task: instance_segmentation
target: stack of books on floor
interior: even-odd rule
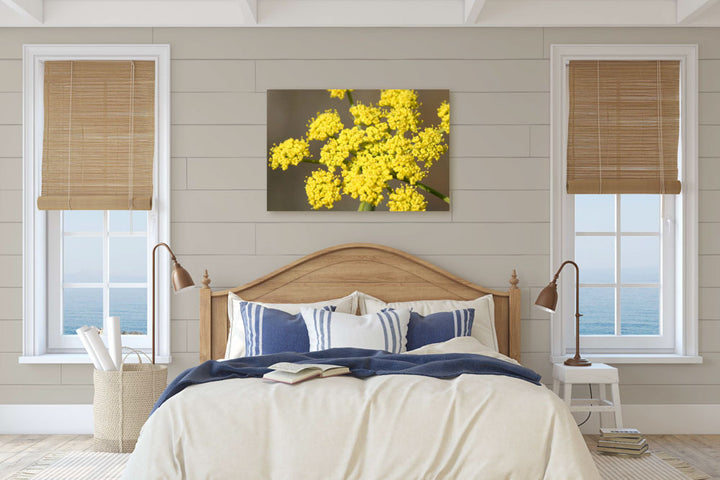
[[[597,451],[605,453],[639,456],[647,452],[648,448],[647,442],[643,434],[636,429],[632,428],[601,428],[601,437],[598,441]]]

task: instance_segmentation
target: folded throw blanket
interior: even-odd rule
[[[334,348],[321,351],[306,353],[294,353],[290,352],[250,357],[244,357],[220,362],[211,360],[183,372],[174,379],[159,398],[154,407],[153,412],[170,398],[189,386],[234,378],[262,377],[266,373],[270,371],[269,366],[279,362],[329,364],[346,366],[351,370],[349,375],[359,378],[364,378],[376,375],[418,375],[444,379],[453,378],[463,374],[490,375],[502,375],[527,381],[539,385],[541,376],[532,370],[512,363],[483,355],[462,353],[419,355],[393,354],[385,351],[353,348]]]

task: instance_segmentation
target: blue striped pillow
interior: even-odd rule
[[[473,324],[475,311],[472,307],[467,309],[461,309],[449,312],[440,312],[424,316],[421,315],[416,312],[411,312],[407,336],[407,349],[412,350],[429,344],[443,342],[459,336],[470,336]]]
[[[408,309],[390,310],[361,316],[315,309],[303,309],[301,313],[307,328],[309,339],[310,351],[316,351],[339,347],[348,347],[384,350],[393,353],[400,353],[406,351],[407,331],[410,314]]]
[[[245,356],[254,356],[285,352],[293,352],[304,353],[309,351],[308,331],[302,318],[301,314],[291,314],[252,302],[240,302],[240,316],[242,320],[245,334]],[[325,306],[321,311],[334,311],[336,306]]]

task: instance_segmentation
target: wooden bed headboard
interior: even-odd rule
[[[500,352],[520,362],[520,291],[517,286],[519,280],[514,270],[509,281],[511,287],[506,291],[498,291],[479,286],[460,278],[410,254],[388,247],[374,244],[352,243],[328,248],[306,256],[252,282],[233,289],[215,292],[209,287],[210,279],[206,270],[202,281],[203,286],[200,290],[200,361],[224,358],[229,328],[228,311],[228,293],[233,292],[245,300],[272,303],[308,303],[346,296],[358,290],[388,302],[441,299],[472,300],[480,296],[490,294],[494,296],[496,328]]]

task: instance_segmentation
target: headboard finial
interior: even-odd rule
[[[511,289],[518,289],[517,284],[518,286],[519,280],[519,279],[516,272],[516,269],[513,269],[512,275],[510,280],[508,281],[511,285]]]
[[[211,288],[209,286],[211,282],[211,278],[210,280],[208,273],[208,272],[207,268],[204,272],[203,277],[201,281],[203,285],[202,289],[207,289]]]

